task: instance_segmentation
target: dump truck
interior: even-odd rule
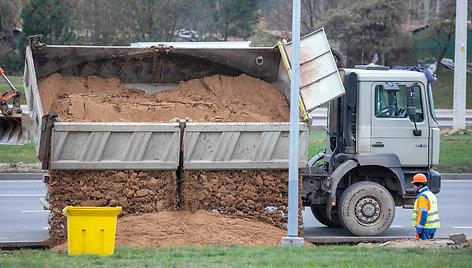
[[[431,84],[437,80],[426,68],[406,67],[390,69],[384,66],[362,65],[352,69],[345,69],[344,85],[346,94],[329,103],[326,146],[323,151],[311,159],[303,171],[302,188],[302,197],[304,206],[310,206],[314,216],[323,224],[330,227],[343,226],[354,234],[361,236],[377,235],[388,229],[393,220],[396,206],[412,209],[416,197],[411,178],[417,173],[424,173],[428,179],[428,186],[434,194],[440,192],[440,174],[432,168],[438,164],[440,133],[435,115]]]
[[[38,84],[39,80],[57,73],[67,77],[80,77],[97,76],[107,78],[117,78],[126,83],[139,83],[142,88],[164,90],[166,86],[191,79],[217,74],[235,76],[243,73],[270,83],[275,83],[290,103],[290,77],[286,69],[290,66],[291,44],[286,42],[281,47],[241,48],[184,48],[168,47],[165,43],[150,47],[70,46],[47,45],[40,43],[40,35],[28,38],[24,76],[25,92],[31,119],[31,126],[37,153],[43,168],[49,172],[83,170],[162,170],[175,172],[178,191],[182,175],[194,171],[238,170],[243,173],[248,170],[288,170],[289,122],[251,122],[237,123],[197,122],[182,118],[164,123],[104,122],[63,122],[57,114],[44,114]],[[418,172],[426,173],[433,192],[439,192],[440,175],[432,169],[437,163],[439,151],[439,131],[435,117],[430,83],[423,72],[412,70],[394,70],[381,66],[360,66],[354,69],[342,69],[342,54],[330,48],[323,28],[302,38],[300,46],[301,61],[300,94],[299,150],[298,164],[301,171],[301,203],[311,208],[316,219],[328,226],[343,226],[356,235],[377,235],[389,228],[394,216],[395,206],[411,206],[415,196],[410,183],[414,174]],[[310,112],[325,103],[329,103],[326,148],[312,159],[308,160],[308,136],[311,123]],[[43,206],[50,207],[48,200],[43,198]]]

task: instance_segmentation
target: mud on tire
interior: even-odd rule
[[[395,210],[394,200],[389,192],[382,186],[374,182],[362,181],[354,184],[348,187],[343,193],[339,201],[340,208],[338,212],[340,220],[344,227],[354,234],[360,236],[375,236],[380,234],[389,228],[394,218]]]

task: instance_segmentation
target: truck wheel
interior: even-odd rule
[[[319,206],[311,205],[311,210],[315,218],[322,224],[328,227],[342,227],[342,225],[337,214],[332,214],[332,218],[330,219],[328,218],[326,210],[326,205],[324,206]]]
[[[363,181],[354,184],[348,187],[342,194],[339,202],[340,208],[338,211],[339,217],[341,222],[344,227],[354,234],[360,236],[375,236],[383,232],[389,228],[394,218],[395,210],[394,200],[389,192],[382,186],[374,182]]]

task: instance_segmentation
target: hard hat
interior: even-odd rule
[[[419,174],[414,175],[412,183],[426,183],[427,181],[427,179],[425,175],[421,173],[417,173]]]

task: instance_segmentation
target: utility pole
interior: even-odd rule
[[[467,6],[468,4],[466,0],[456,0],[456,15],[455,38],[455,49],[454,72],[454,84],[453,107],[453,130],[466,129],[466,77],[467,43]]]
[[[298,177],[299,141],[299,122],[300,118],[299,113],[299,101],[300,81],[300,0],[293,0],[292,17],[292,44],[291,79],[290,112],[290,134],[289,138],[290,142],[289,155],[289,176],[288,199],[288,236],[282,238],[282,246],[304,246],[304,240],[302,237],[298,237],[298,191],[299,181]]]

